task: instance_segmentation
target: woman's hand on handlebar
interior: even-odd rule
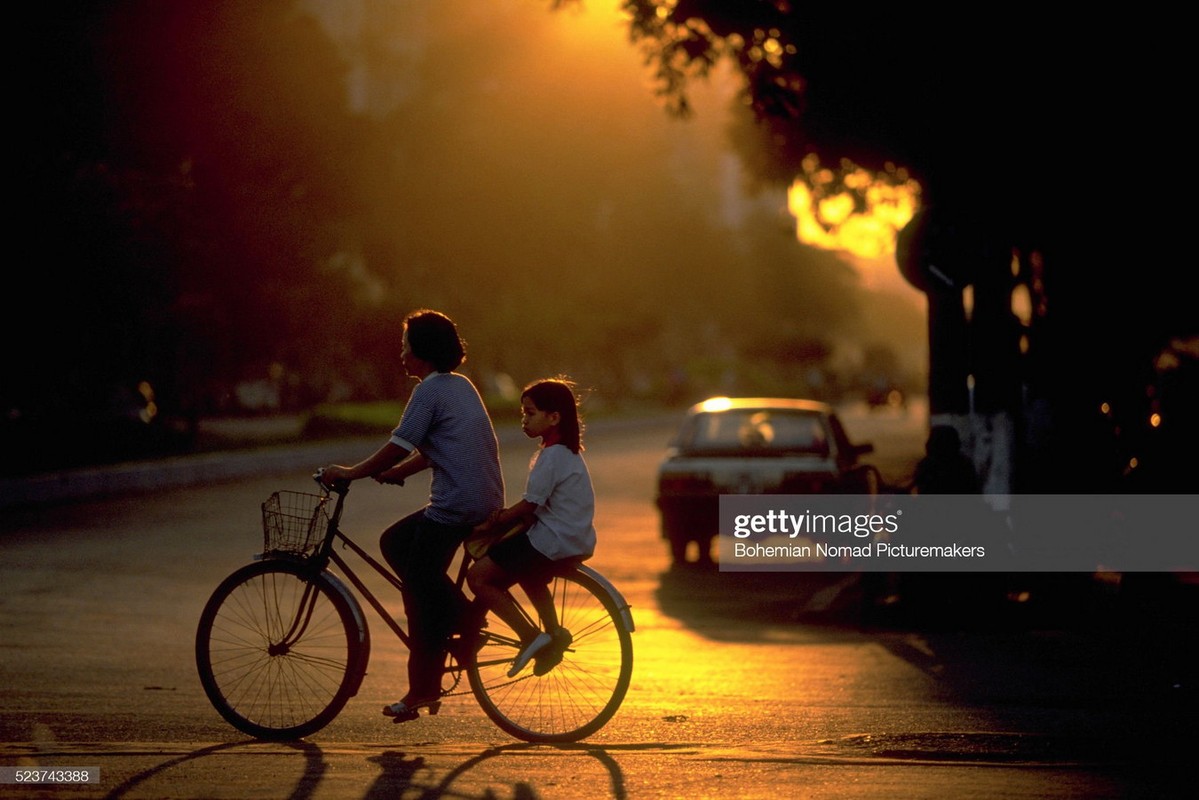
[[[371,477],[382,483],[389,483],[403,485],[403,479],[428,466],[428,461],[418,453],[409,458],[409,451],[389,441],[371,456],[352,467],[340,465],[329,465],[318,471],[318,478],[325,487],[344,486],[357,479]]]
[[[314,476],[321,485],[327,488],[335,488],[341,486],[347,486],[352,480],[349,474],[349,469],[345,467],[337,465],[329,465],[318,470],[315,476]]]

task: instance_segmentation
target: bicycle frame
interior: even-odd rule
[[[410,646],[409,637],[407,633],[370,590],[343,557],[331,549],[328,555],[328,561],[334,564],[381,618],[384,622],[406,647]],[[333,532],[329,541],[339,541],[354,552],[400,592],[403,583],[389,569],[374,558],[361,547],[338,529]]]
[[[403,592],[403,583],[397,575],[340,530],[340,520],[345,499],[350,489],[346,486],[331,490],[337,497],[335,508],[330,517],[324,539],[311,561],[314,571],[318,573],[326,570],[329,563],[333,563],[406,648],[410,646],[410,636],[365,584],[348,561],[335,550],[335,543],[340,542],[343,549],[348,548],[398,591]],[[471,558],[464,552],[455,582],[456,586],[461,590]]]

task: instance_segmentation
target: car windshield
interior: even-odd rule
[[[776,455],[801,453],[827,456],[829,452],[828,432],[820,413],[797,410],[761,409],[735,409],[717,412],[707,412],[696,414],[681,433],[678,442],[680,449],[691,452],[736,453],[750,452],[761,455]]]

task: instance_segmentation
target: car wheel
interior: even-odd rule
[[[675,534],[669,541],[672,560],[673,564],[685,564],[687,560],[687,549],[688,541],[680,535]]]
[[[678,522],[663,514],[661,523],[663,538],[667,540],[673,564],[686,564],[687,546],[689,540],[685,534],[683,528]]]

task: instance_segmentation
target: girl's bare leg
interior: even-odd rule
[[[536,580],[520,581],[521,586],[537,611],[544,631],[551,633],[555,631],[559,626],[554,600],[546,583]]]
[[[509,596],[507,589],[516,582],[510,574],[491,559],[485,556],[472,566],[468,574],[468,582],[476,597],[489,608],[502,620],[526,643],[531,641],[541,632],[525,616]],[[553,604],[548,590],[542,587],[552,614]],[[536,605],[537,600],[531,597],[539,614],[543,609]]]

